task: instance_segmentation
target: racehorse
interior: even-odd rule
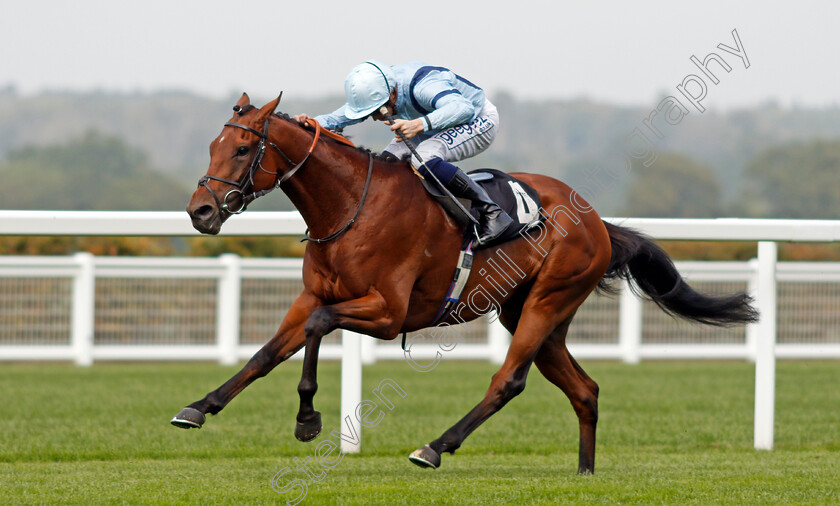
[[[229,380],[173,417],[172,424],[184,428],[201,427],[207,413],[218,414],[240,391],[305,346],[295,437],[302,442],[314,439],[321,431],[320,413],[313,407],[319,346],[323,335],[340,328],[385,340],[432,325],[450,284],[462,240],[462,227],[430,196],[407,163],[383,160],[369,152],[326,137],[315,122],[306,126],[275,112],[280,97],[257,109],[243,93],[219,136],[210,145],[210,165],[186,207],[194,227],[202,233],[217,234],[226,218],[243,210],[250,201],[280,186],[305,219],[309,235],[303,263],[303,290],[286,314],[276,334]],[[599,388],[569,353],[564,341],[576,311],[593,290],[615,278],[631,279],[642,293],[668,313],[707,324],[724,325],[754,321],[758,316],[745,293],[713,297],[696,292],[684,281],[665,252],[639,233],[603,221],[589,204],[564,183],[543,175],[520,173],[512,175],[538,190],[543,221],[518,239],[474,252],[474,271],[500,272],[492,298],[501,322],[513,334],[506,357],[480,403],[440,437],[410,454],[411,461],[423,467],[439,467],[442,453],[456,451],[468,435],[525,388],[527,375],[532,364],[568,397],[579,419],[579,473],[594,473]],[[479,305],[476,299],[449,314],[442,324],[455,324],[474,319],[489,311],[490,302]],[[479,279],[469,279],[463,294],[476,289]]]

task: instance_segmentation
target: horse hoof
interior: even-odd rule
[[[171,419],[170,423],[175,426],[183,429],[198,428],[200,429],[205,421],[205,415],[196,409],[189,407],[185,407],[184,409]]]
[[[298,421],[295,428],[295,438],[302,442],[307,442],[316,438],[320,433],[322,429],[321,414],[317,410],[310,420],[302,422]]]
[[[437,469],[441,463],[441,456],[428,445],[427,445],[415,451],[408,457],[411,462],[421,467]]]

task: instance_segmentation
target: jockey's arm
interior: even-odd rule
[[[391,127],[392,132],[400,128],[405,135],[409,139],[425,131],[440,130],[468,122],[473,119],[475,112],[473,105],[452,87],[451,91],[445,89],[444,93],[439,92],[430,99],[423,100],[423,95],[419,94],[418,100],[428,103],[428,108],[433,110],[426,116],[410,120],[397,119]]]
[[[456,91],[441,97],[437,100],[435,109],[426,116],[427,120],[424,121],[427,130],[442,130],[454,126],[466,123],[474,119],[476,112],[471,102],[464,98],[461,94]]]
[[[361,122],[364,118],[352,120],[348,118],[344,115],[345,107],[344,105],[338,109],[331,113],[317,116],[314,119],[324,128],[331,130],[336,130]],[[305,114],[299,114],[292,117],[303,124],[309,116]]]
[[[434,130],[441,130],[468,122],[475,118],[476,112],[474,105],[454,86],[454,75],[450,72],[443,73],[432,73],[415,85],[412,91],[417,104],[427,111],[427,115],[421,118],[425,131]]]

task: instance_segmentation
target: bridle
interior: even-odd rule
[[[203,175],[198,182],[199,187],[203,186],[208,190],[214,199],[220,212],[226,212],[231,215],[243,213],[249,204],[258,198],[270,193],[287,181],[305,164],[314,150],[320,138],[322,128],[318,122],[310,118],[306,122],[315,129],[315,134],[312,142],[304,158],[296,164],[274,143],[268,139],[269,122],[272,114],[265,120],[262,132],[243,124],[232,122],[226,122],[225,126],[242,129],[258,136],[260,140],[257,146],[257,152],[252,160],[247,174],[239,181],[234,181],[210,175]],[[357,209],[353,217],[340,229],[320,239],[314,239],[309,237],[307,228],[303,241],[310,241],[320,244],[336,239],[352,227],[362,208],[369,190],[373,166],[373,157],[369,152],[369,167],[363,192]],[[270,172],[263,167],[262,163],[266,150],[266,144],[276,151],[286,162],[290,168],[280,177],[280,171]],[[276,177],[273,185],[266,189],[248,193],[254,185],[254,178],[258,170]],[[221,200],[208,184],[211,179],[236,187],[227,192]],[[229,196],[238,194],[242,197],[242,206],[236,210],[231,209],[228,203]],[[238,105],[232,109],[241,115],[243,109]]]
[[[198,182],[198,186],[204,186],[212,195],[219,209],[230,214],[242,214],[252,201],[273,191],[293,176],[306,162],[314,150],[319,140],[321,132],[320,124],[313,120],[311,122],[315,128],[315,135],[312,143],[303,160],[295,164],[277,145],[268,139],[269,117],[265,120],[262,132],[242,124],[228,121],[224,125],[245,130],[259,137],[256,153],[250,164],[249,169],[245,177],[239,181],[234,181],[210,175],[203,175]],[[266,143],[270,146],[284,159],[290,168],[284,175],[280,177],[280,172],[270,172],[263,167],[262,163],[266,150]],[[258,170],[275,177],[275,182],[270,188],[254,192],[247,193],[254,185],[254,178]],[[236,187],[227,192],[221,200],[208,184],[211,179]],[[230,196],[240,194],[243,203],[239,209],[233,211],[228,202]],[[234,111],[238,113],[242,110],[238,105],[234,107]]]

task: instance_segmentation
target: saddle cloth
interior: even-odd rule
[[[457,207],[448,196],[441,191],[434,182],[427,179],[422,179],[425,188],[464,229],[464,234],[462,244],[462,251],[472,241],[474,249],[479,249],[509,241],[518,237],[521,230],[530,228],[541,220],[542,216],[539,212],[541,202],[539,194],[530,186],[504,172],[494,169],[484,168],[473,171],[468,174],[473,180],[485,189],[492,200],[513,219],[513,223],[496,239],[490,243],[481,245],[474,241],[475,237],[475,228]],[[463,199],[458,199],[469,211],[473,217],[480,220],[480,213],[470,206],[470,202]]]

